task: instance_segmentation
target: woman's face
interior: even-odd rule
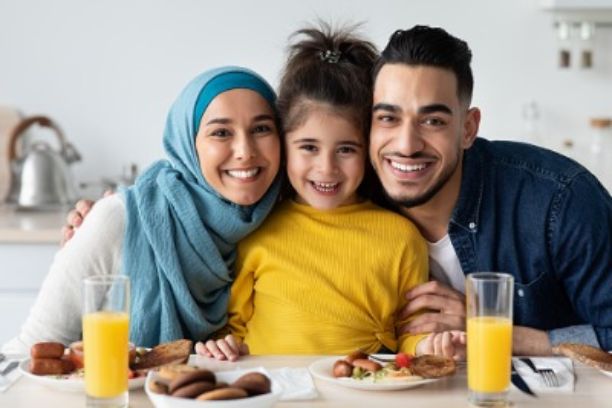
[[[280,159],[280,146],[279,135],[275,120],[275,113],[265,99],[255,91],[244,89],[235,89],[218,94],[208,106],[202,117],[200,128],[196,136],[195,144],[202,173],[207,182],[222,196],[228,200],[240,205],[252,205],[262,198],[272,183],[279,169]]]

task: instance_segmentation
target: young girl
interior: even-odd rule
[[[31,344],[41,341],[57,341],[67,344],[81,338],[81,286],[83,277],[119,273],[129,275],[131,282],[130,340],[139,346],[154,346],[161,342],[185,337],[195,339],[205,338],[225,325],[237,242],[258,226],[276,202],[280,184],[277,174],[280,163],[280,143],[274,106],[275,95],[271,87],[255,73],[239,67],[224,67],[205,72],[190,82],[174,103],[168,115],[163,140],[168,159],[155,163],[129,189],[100,201],[94,208],[76,235],[56,256],[35,304],[18,336],[5,345],[3,351],[28,354]]]
[[[406,322],[396,319],[396,312],[406,303],[403,294],[416,285],[426,281],[428,269],[427,246],[415,226],[403,217],[374,205],[368,198],[370,169],[366,160],[371,102],[370,70],[377,55],[373,45],[356,37],[349,31],[331,32],[326,28],[322,31],[311,29],[297,31],[304,38],[291,47],[290,56],[281,81],[278,104],[285,135],[286,168],[292,195],[278,206],[260,228],[239,244],[237,274],[231,291],[228,329],[231,334],[222,339],[197,344],[196,352],[211,357],[233,360],[243,354],[311,354],[346,354],[358,349],[371,353],[384,349],[414,353],[434,350],[431,345],[456,338],[448,334],[436,336],[397,334],[397,327]],[[442,354],[456,354],[447,348]]]

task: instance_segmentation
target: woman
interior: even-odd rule
[[[142,175],[132,187],[97,203],[78,234],[57,254],[35,304],[20,333],[3,347],[3,351],[27,353],[32,344],[39,341],[58,341],[66,344],[79,339],[81,334],[81,282],[86,276],[121,273],[131,278],[131,304],[130,339],[137,345],[148,346],[183,337],[201,340],[225,325],[228,299],[237,242],[259,226],[275,203],[279,188],[278,171],[280,159],[279,131],[274,108],[275,95],[271,87],[255,73],[239,67],[223,67],[203,73],[190,82],[173,104],[167,119],[163,142],[168,159],[157,162]]]

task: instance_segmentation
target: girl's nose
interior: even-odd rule
[[[334,174],[337,170],[337,164],[335,158],[333,154],[327,155],[322,155],[318,157],[317,164],[317,168],[320,173],[324,175],[330,175]]]

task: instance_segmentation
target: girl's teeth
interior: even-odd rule
[[[390,163],[393,168],[402,172],[410,172],[419,171],[424,169],[428,166],[425,163],[421,164],[417,164],[413,165],[403,164],[392,161],[390,161]]]
[[[258,174],[260,170],[259,168],[252,168],[254,169],[244,170],[228,170],[227,173],[232,177],[242,179],[246,179],[251,178]]]
[[[332,192],[337,188],[338,184],[339,183],[326,183],[312,182],[312,184],[316,190],[324,192]]]

